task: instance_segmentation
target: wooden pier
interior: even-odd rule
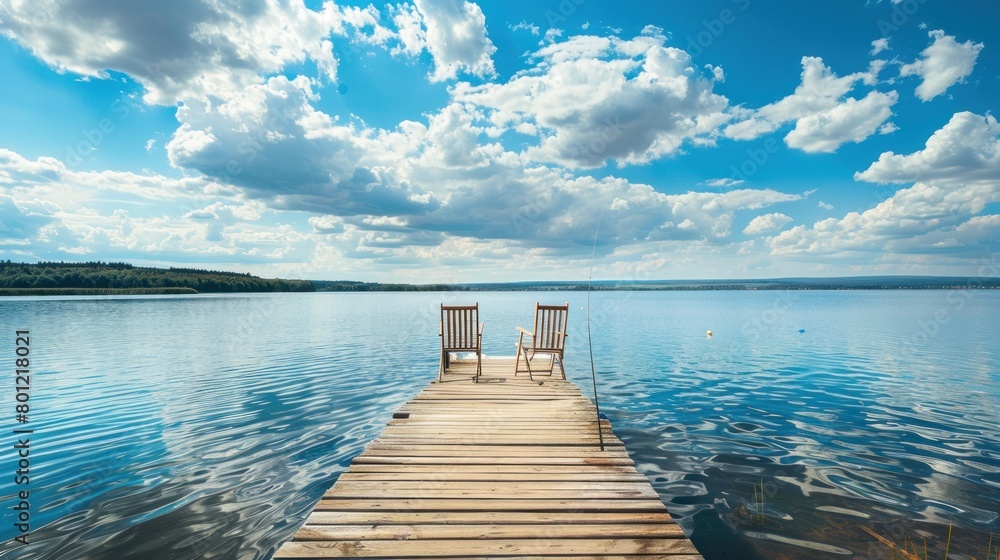
[[[435,381],[395,413],[384,432],[365,449],[315,507],[302,528],[273,557],[286,559],[363,557],[392,558],[668,558],[674,560],[701,560],[701,556],[676,524],[645,477],[638,473],[607,420],[602,420],[605,451],[600,451],[594,406],[573,383],[554,376],[513,375],[514,357],[485,359],[481,381],[474,384],[475,362],[453,362],[442,383]]]

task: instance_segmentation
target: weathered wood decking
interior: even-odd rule
[[[359,455],[317,505],[302,528],[276,552],[275,558],[379,557],[388,558],[540,558],[669,558],[673,560],[702,559],[674,521],[645,477],[639,474],[607,421],[602,419],[605,451],[599,451],[594,407],[575,384],[555,376],[513,376],[513,359],[484,359],[481,383],[472,383],[476,362],[454,362],[443,383],[433,382],[397,413],[384,432]]]

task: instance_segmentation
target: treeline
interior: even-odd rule
[[[378,283],[354,281],[313,281],[316,291],[345,292],[402,292],[425,291],[463,291],[468,289],[462,286],[441,284],[418,285],[394,283]]]
[[[164,287],[166,288],[131,288],[123,289],[101,288],[0,288],[0,296],[55,296],[106,295],[171,295],[198,294],[196,290],[189,288]]]
[[[184,268],[168,268],[137,267],[127,263],[106,263],[98,262],[72,263],[60,262],[18,263],[0,260],[0,288],[15,289],[56,289],[145,290],[171,288],[183,288],[205,293],[236,292],[315,292],[315,287],[311,281],[274,279],[265,279],[248,274]]]

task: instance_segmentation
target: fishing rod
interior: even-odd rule
[[[590,317],[591,305],[591,294],[594,263],[599,232],[600,227],[604,212],[604,208],[602,208],[595,233],[587,292],[587,326],[588,344],[592,374],[592,379],[594,391],[594,399],[597,417],[597,426],[599,438],[600,450],[604,451],[603,435],[601,425],[601,417],[596,378],[591,333],[591,321]]]

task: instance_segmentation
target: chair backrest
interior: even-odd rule
[[[440,331],[442,342],[442,349],[460,351],[474,351],[479,349],[478,338],[479,329],[478,304],[468,306],[449,306],[441,305],[441,324]]]
[[[533,346],[535,350],[563,350],[567,329],[569,304],[559,305],[542,305],[536,302]]]

